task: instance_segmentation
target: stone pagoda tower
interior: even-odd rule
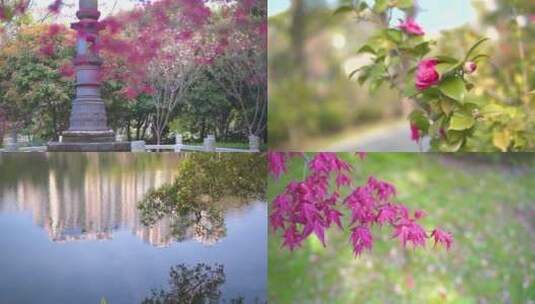
[[[101,97],[100,87],[101,87],[100,73],[102,62],[95,47],[91,48],[92,44],[98,42],[98,35],[101,27],[98,21],[100,15],[97,0],[79,0],[79,9],[76,14],[80,22],[71,24],[71,28],[77,31],[76,52],[74,63],[76,74],[76,94],[72,104],[69,129],[63,132],[61,142],[50,142],[47,146],[48,151],[78,151],[131,151],[130,142],[116,142],[114,132],[107,126],[107,118],[105,105]]]

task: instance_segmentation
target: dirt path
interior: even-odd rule
[[[326,151],[334,151],[338,152],[347,151],[378,152],[417,152],[429,150],[429,141],[424,139],[422,143],[422,150],[417,143],[411,140],[410,128],[409,127],[407,121],[400,121],[395,123],[370,129],[360,133],[350,136],[330,145],[326,149]]]

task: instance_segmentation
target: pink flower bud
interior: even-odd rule
[[[420,36],[425,34],[423,30],[420,25],[416,23],[414,19],[411,17],[407,17],[406,20],[400,20],[400,25],[399,23],[398,27],[409,35]]]
[[[418,142],[421,136],[419,128],[413,123],[410,124],[411,134],[411,140]]]
[[[472,74],[477,68],[477,64],[475,62],[469,61],[464,64],[464,69],[465,73],[470,74]]]

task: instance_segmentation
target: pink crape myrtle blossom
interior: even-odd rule
[[[404,21],[400,19],[400,23],[397,28],[399,28],[405,32],[410,35],[421,36],[425,34],[425,33],[419,24],[418,25],[412,17],[407,17]]]
[[[102,56],[104,60],[102,81],[119,80],[131,89],[123,89],[123,95],[128,99],[135,99],[140,94],[146,93],[145,87],[149,74],[148,64],[155,61],[165,61],[168,54],[168,46],[180,45],[189,61],[205,65],[212,65],[218,57],[224,56],[234,47],[250,48],[260,43],[249,42],[245,37],[259,37],[258,31],[268,30],[265,18],[258,18],[256,9],[263,9],[264,2],[257,0],[223,1],[215,0],[219,3],[217,10],[205,0],[163,0],[159,1],[140,1],[134,9],[116,14],[98,21],[99,39],[82,29],[78,32],[79,38],[88,42],[91,51]],[[52,39],[53,35],[47,33],[41,43],[40,55],[53,56],[59,49]],[[67,3],[63,0],[47,0],[48,12],[54,15],[59,15]],[[219,30],[219,23],[225,24],[226,32]],[[18,0],[14,3],[24,4],[31,2],[28,0]],[[182,60],[181,56],[175,56],[173,63]],[[220,10],[228,13],[220,15],[212,13]],[[0,6],[0,13],[5,14],[4,9]],[[214,27],[215,22],[218,26]]]
[[[73,64],[69,62],[69,63],[64,64],[59,68],[59,72],[62,76],[67,77],[71,77],[75,74],[75,70]]]
[[[17,15],[23,15],[27,10],[29,6],[30,2],[29,0],[20,0],[15,6],[14,8],[15,12],[13,12]]]
[[[440,62],[434,58],[426,59],[419,62],[416,73],[416,86],[418,90],[424,90],[430,87],[439,83],[440,79],[440,75],[436,69],[436,65]]]
[[[453,240],[451,235],[436,229],[429,235],[417,221],[426,216],[425,210],[417,210],[413,213],[403,204],[395,202],[397,191],[394,185],[370,175],[363,185],[353,187],[351,176],[354,167],[347,161],[342,159],[335,153],[318,153],[309,159],[305,154],[297,154],[305,159],[305,166],[304,170],[308,169],[308,173],[302,181],[291,181],[283,192],[276,196],[272,203],[272,207],[270,215],[270,225],[275,232],[282,231],[283,242],[282,246],[292,250],[299,247],[303,241],[313,233],[325,247],[326,245],[326,231],[334,225],[343,230],[347,229],[351,231],[349,238],[355,256],[361,255],[364,250],[371,250],[373,245],[372,227],[376,225],[390,227],[393,231],[392,236],[398,239],[403,246],[423,247],[430,236],[435,237],[435,243],[439,243],[449,249]],[[273,178],[278,178],[287,171],[287,161],[291,153],[272,152],[268,155],[269,163],[269,169]],[[347,187],[354,189],[345,198],[341,197],[340,190]],[[350,214],[350,222],[343,223],[343,209],[348,210]]]
[[[48,9],[51,13],[55,14],[59,14],[61,6],[63,5],[63,1],[61,0],[55,0],[55,1],[51,3],[48,7]]]

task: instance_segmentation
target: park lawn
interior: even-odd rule
[[[216,142],[216,147],[221,148],[228,148],[245,149],[249,149],[249,143],[247,142]],[[260,148],[261,151],[265,151],[267,147],[266,148],[266,144],[261,143],[259,148]]]
[[[268,296],[270,303],[527,303],[535,300],[535,175],[533,159],[521,169],[511,170],[492,162],[478,165],[461,160],[459,155],[446,157],[436,154],[386,154],[370,153],[363,162],[348,154],[343,155],[355,164],[354,174],[360,183],[371,174],[395,184],[398,190],[398,199],[413,209],[424,209],[429,215],[421,222],[427,230],[437,225],[454,233],[455,243],[449,252],[431,246],[432,242],[424,249],[402,249],[397,241],[390,239],[391,230],[374,229],[375,244],[372,251],[354,259],[348,240],[349,232],[333,229],[327,233],[327,248],[323,248],[313,235],[298,249],[292,253],[280,247],[281,239],[270,231]],[[288,175],[279,182],[270,181],[268,187],[268,199],[272,199],[291,178],[301,179],[303,175],[302,160],[291,161]]]
[[[245,149],[249,149],[249,145],[248,142],[216,142],[216,147],[221,148],[230,148]]]

